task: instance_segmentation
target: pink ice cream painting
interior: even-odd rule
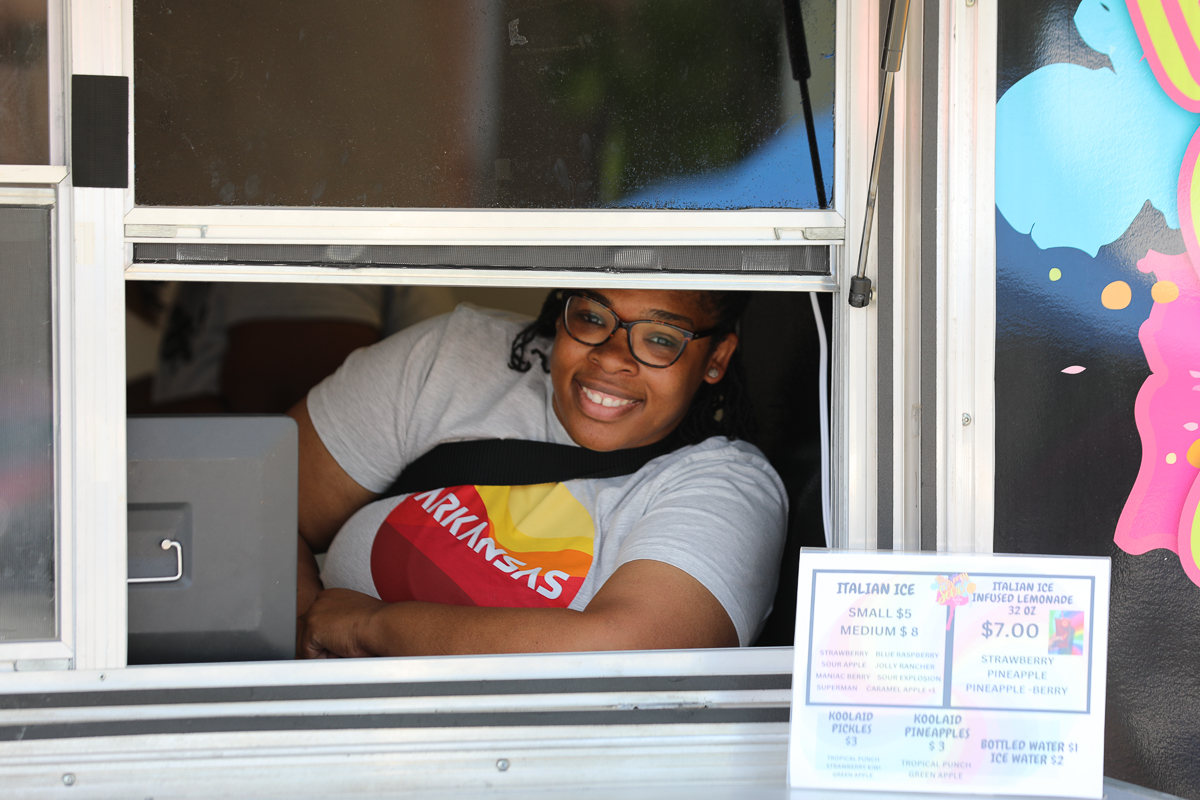
[[[1135,402],[1135,418],[1142,445],[1142,458],[1138,476],[1116,527],[1115,542],[1126,552],[1137,555],[1159,548],[1176,551],[1189,578],[1200,586],[1200,275],[1197,270],[1200,260],[1200,131],[1196,132],[1187,147],[1179,175],[1177,200],[1186,254],[1170,256],[1151,251],[1137,264],[1140,271],[1155,275],[1152,311],[1138,333],[1152,375],[1144,383]],[[1177,105],[1192,111],[1200,111],[1200,50],[1180,0],[1126,0],[1132,21],[1159,86]]]
[[[1140,389],[1135,405],[1135,418],[1142,445],[1142,459],[1138,476],[1119,520],[1115,536],[1116,544],[1135,556],[1160,547],[1178,553],[1189,577],[1200,585],[1200,543],[1196,543],[1195,507],[1200,495],[1197,482],[1200,477],[1200,424],[1200,282],[1187,255],[1168,256],[1152,251],[1138,263],[1141,271],[1154,273],[1158,286],[1166,282],[1178,288],[1177,296],[1167,302],[1155,301],[1148,319],[1141,327],[1139,337],[1152,373]]]

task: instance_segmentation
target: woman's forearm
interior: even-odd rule
[[[418,602],[386,603],[350,590],[334,589],[323,592],[300,623],[299,657],[327,657],[402,656],[630,649],[654,646],[616,628],[609,628],[601,614],[560,609],[524,609],[467,607]]]
[[[453,655],[480,653],[519,653],[643,649],[656,646],[650,641],[639,641],[635,631],[623,631],[610,626],[601,614],[554,608],[491,608],[452,606],[429,603],[407,602],[387,605],[375,612],[363,632],[362,646],[369,654],[382,656]]]
[[[710,592],[681,570],[653,561],[635,561],[620,567],[582,612],[560,608],[493,608],[418,602],[388,603],[346,588],[323,591],[300,624],[298,655],[304,657],[410,656],[488,653],[594,651],[737,646],[739,637],[727,613]]]

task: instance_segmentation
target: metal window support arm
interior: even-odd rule
[[[886,124],[889,111],[895,73],[900,69],[909,5],[909,0],[891,0],[881,62],[884,77],[870,179],[863,233],[856,275],[851,278],[848,300],[850,307],[863,308],[869,304],[872,290],[871,281],[865,274],[869,249],[869,244],[878,189],[880,161],[885,140]]]
[[[812,76],[811,62],[809,58],[800,0],[783,0],[786,40],[793,79],[799,84],[812,165],[816,193],[819,207],[824,210],[828,205],[816,134],[814,117],[808,83]]]

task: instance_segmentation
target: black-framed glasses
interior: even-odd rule
[[[653,320],[622,321],[615,312],[596,300],[583,295],[574,294],[568,296],[564,309],[563,318],[565,331],[578,343],[594,347],[605,343],[620,329],[626,329],[628,345],[633,358],[643,365],[653,368],[666,368],[677,362],[689,341],[706,337],[718,332],[718,327],[694,332],[666,323]]]

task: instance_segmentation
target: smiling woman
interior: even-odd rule
[[[679,426],[703,382],[714,386],[723,379],[737,346],[737,333],[714,327],[716,313],[705,292],[609,291],[615,300],[597,292],[569,297],[557,325],[567,336],[557,336],[550,369],[554,391],[554,410],[577,444],[602,452],[658,443]],[[638,323],[623,322],[617,308]]]
[[[309,657],[699,647],[749,645],[760,628],[773,597],[786,517],[785,490],[758,449],[739,437],[750,426],[740,403],[742,377],[734,328],[746,298],[735,293],[611,290],[552,294],[534,322],[465,306],[356,353],[291,412],[300,425],[300,549],[298,655]],[[634,466],[500,484],[468,479],[396,493],[386,491],[415,461],[449,443],[512,438],[591,457],[628,455]],[[329,549],[320,575],[311,553]]]

